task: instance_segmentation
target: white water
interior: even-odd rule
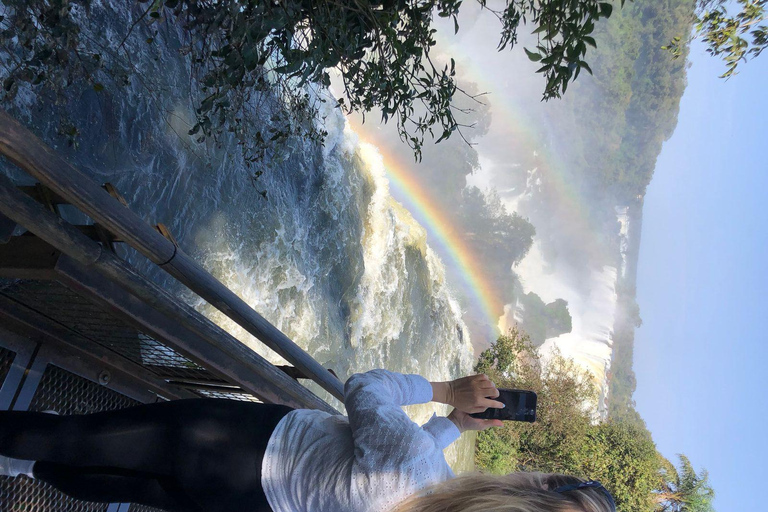
[[[620,231],[620,244],[621,264],[620,275],[622,279],[626,277],[627,263],[627,254],[629,247],[629,232],[630,226],[629,207],[617,207],[616,210],[618,220],[621,226]]]
[[[604,418],[607,413],[608,382],[613,346],[612,338],[617,306],[617,285],[625,277],[629,227],[628,207],[616,207],[616,220],[620,223],[619,242],[621,261],[618,269],[611,265],[582,270],[588,275],[575,275],[573,268],[569,265],[567,255],[561,255],[561,260],[550,264],[542,253],[540,238],[549,234],[540,230],[529,253],[513,270],[519,276],[524,293],[535,292],[547,304],[561,297],[568,302],[568,308],[572,318],[572,331],[547,340],[539,349],[545,362],[555,351],[577,363],[580,367],[589,372],[598,391],[598,399],[595,410],[597,418]],[[526,202],[532,199],[539,190],[541,183],[536,169],[532,169],[528,174],[526,190],[510,192],[504,199],[507,210],[525,213]],[[520,304],[506,306],[501,321],[502,328],[506,329],[521,321],[525,313]]]

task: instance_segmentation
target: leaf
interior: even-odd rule
[[[103,90],[104,89],[104,85],[98,82],[93,84],[93,89],[97,92],[99,92]]]
[[[601,16],[606,17],[610,17],[612,13],[613,9],[613,7],[610,3],[604,2],[600,4]],[[623,1],[622,4],[623,6]]]
[[[539,54],[534,52],[529,51],[528,49],[524,47],[524,49],[530,61],[536,62],[540,61],[543,57]]]

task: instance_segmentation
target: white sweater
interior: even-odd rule
[[[345,384],[345,404],[349,417],[304,409],[292,411],[279,422],[269,441],[262,464],[262,485],[273,512],[387,512],[404,499],[422,488],[455,477],[443,456],[443,450],[460,436],[460,432],[448,418],[434,416],[423,426],[416,425],[402,410],[401,406],[432,401],[431,384],[421,376],[396,374],[385,370],[374,370],[366,373],[353,375]]]

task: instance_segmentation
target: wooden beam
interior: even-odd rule
[[[56,205],[69,204],[69,202],[60,195],[38,183],[38,184],[30,186],[18,186],[19,190],[20,190],[42,204],[51,203],[49,204]],[[103,184],[102,188],[121,203],[124,206],[128,206],[127,202],[114,186],[114,185],[108,182]]]
[[[4,215],[0,214],[0,244],[4,244],[8,242],[11,238],[14,232],[16,227],[16,223]]]
[[[298,369],[292,366],[284,365],[276,365],[276,369],[277,368],[282,371],[295,380],[302,379],[309,379],[311,378],[305,375]],[[335,376],[336,372],[329,368],[328,371]]]
[[[88,296],[105,305],[111,312],[205,368],[212,369],[226,380],[232,381],[261,400],[270,403],[279,403],[297,408],[311,407],[334,410],[289,377],[206,319],[192,308],[178,306],[163,289],[146,287],[145,292],[153,295],[153,304],[148,304],[110,280],[87,269],[68,256],[62,255],[56,267],[59,281],[81,294]],[[231,347],[242,347],[237,358],[221,353],[222,341]],[[206,325],[204,337],[189,328],[190,324]],[[116,263],[121,261],[106,252],[102,256]],[[152,283],[133,273],[133,279],[139,278],[145,287]],[[242,361],[250,361],[250,367],[245,365]]]
[[[76,229],[91,239],[99,242],[106,243],[104,242],[114,243],[123,242],[119,238],[108,232],[104,228],[99,225],[71,225]],[[34,233],[27,231],[18,236],[35,237]]]
[[[18,189],[45,206],[50,209],[49,205],[53,206],[55,205],[68,204],[68,202],[62,197],[49,189],[38,183],[39,184],[28,186],[18,186]]]
[[[35,236],[17,236],[11,238],[6,244],[0,244],[0,277],[26,279],[52,280],[56,277],[54,270],[55,265],[62,252],[56,249],[46,242]]]

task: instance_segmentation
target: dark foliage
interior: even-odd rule
[[[148,80],[133,66],[127,40],[139,38],[149,45],[160,44],[165,40],[157,35],[164,30],[178,30],[185,44],[178,50],[187,55],[194,72],[193,99],[198,120],[190,132],[201,141],[228,131],[237,134],[251,159],[259,159],[268,148],[295,134],[322,139],[325,132],[314,123],[316,98],[305,90],[308,84],[329,85],[331,67],[339,72],[345,92],[339,102],[346,110],[367,112],[376,107],[385,120],[395,118],[401,137],[419,157],[425,135],[430,134],[441,140],[460,130],[452,100],[457,91],[454,63],[437,64],[430,52],[435,43],[432,16],[456,19],[461,0],[347,0],[338,2],[238,0],[136,0],[132,23],[117,34],[86,35],[81,29],[92,6],[91,0],[7,0],[0,15],[0,43],[7,55],[2,76],[4,102],[13,96],[23,84],[61,94],[82,80],[100,92],[111,81],[116,87],[128,85],[133,80]],[[546,80],[544,98],[558,97],[583,69],[590,71],[584,59],[597,20],[611,15],[612,4],[595,0],[511,0],[500,6],[478,2],[498,17],[501,25],[499,49],[515,46],[520,25],[528,23],[539,41],[529,57],[542,63],[540,70]],[[253,114],[252,103],[267,93],[283,101],[289,115],[272,133],[246,133],[241,130],[241,117]]]

